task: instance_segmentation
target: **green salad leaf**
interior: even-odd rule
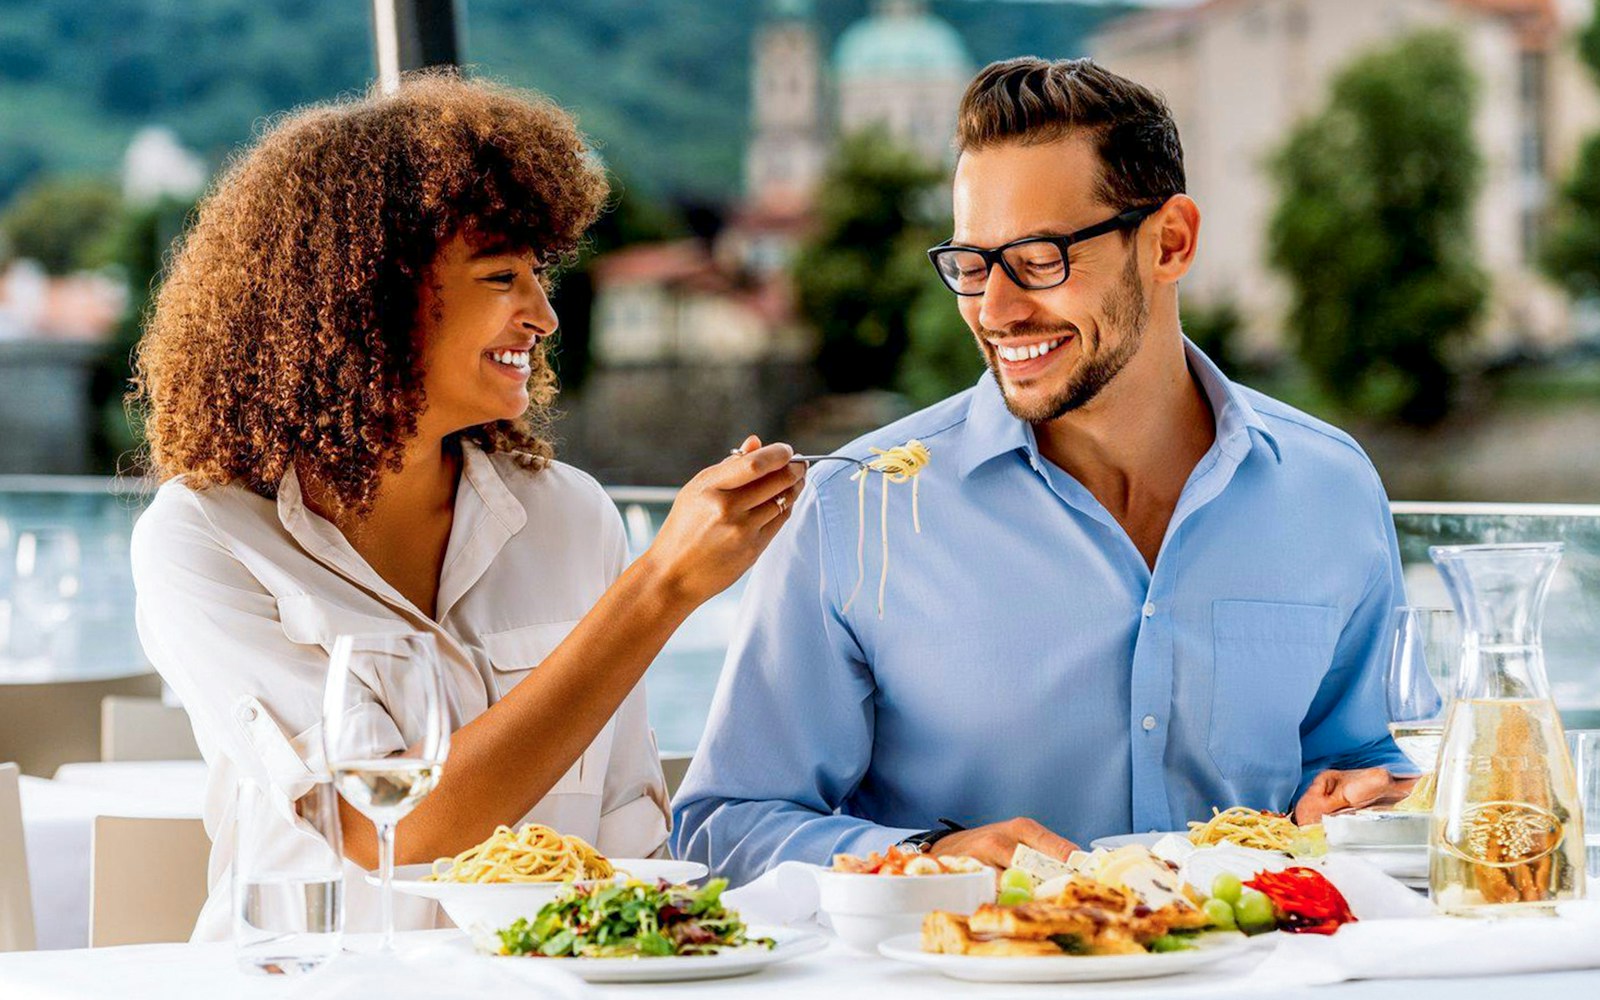
[[[531,920],[523,917],[497,932],[503,955],[559,957],[645,957],[711,955],[724,949],[750,946],[772,948],[776,944],[769,938],[751,937],[736,912],[724,908],[720,897],[727,884],[725,879],[714,879],[699,888],[660,882],[651,884],[636,880],[590,887],[578,887],[544,906]]]

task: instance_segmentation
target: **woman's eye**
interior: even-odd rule
[[[508,286],[514,283],[515,277],[514,273],[508,271],[487,276],[483,279],[489,283],[506,285]]]

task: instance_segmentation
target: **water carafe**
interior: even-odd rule
[[[1558,902],[1584,896],[1584,840],[1574,772],[1546,676],[1541,636],[1544,600],[1563,548],[1559,543],[1497,545],[1437,546],[1429,549],[1460,617],[1462,633],[1461,664],[1456,695],[1445,725],[1430,832],[1430,894],[1438,910],[1459,916],[1551,912]]]

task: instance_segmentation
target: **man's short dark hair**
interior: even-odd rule
[[[979,73],[962,96],[955,143],[959,152],[973,151],[1007,142],[1038,145],[1081,133],[1093,142],[1103,168],[1095,192],[1100,201],[1119,208],[1161,203],[1186,189],[1180,136],[1167,104],[1155,91],[1110,71],[1087,58],[1051,61],[1030,56],[992,63]]]

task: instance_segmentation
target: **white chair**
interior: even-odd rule
[[[665,779],[669,801],[675,795],[683,780],[692,760],[692,753],[676,752],[664,752],[659,755]]]
[[[101,702],[100,759],[106,761],[197,760],[201,757],[187,713],[180,707],[166,705],[158,698],[107,696]]]
[[[36,944],[30,884],[23,833],[19,787],[19,768],[15,763],[0,764],[0,952],[33,950]]]
[[[97,816],[93,828],[90,900],[90,947],[188,941],[207,895],[207,872],[210,844],[201,819],[188,819]]]

